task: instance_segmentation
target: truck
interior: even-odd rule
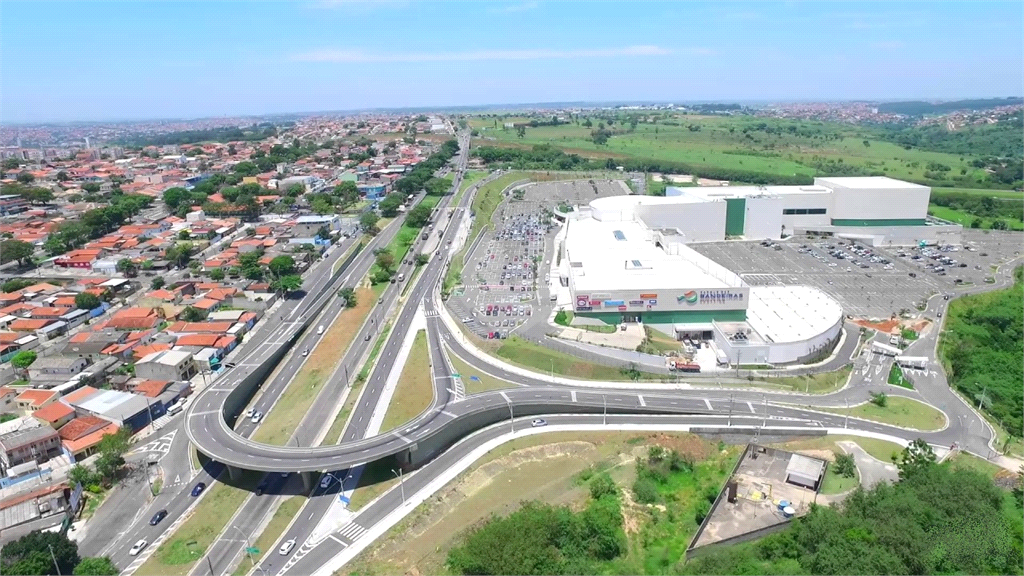
[[[701,371],[699,365],[683,358],[670,358],[668,361],[668,366],[670,371],[674,371],[690,373],[698,373]]]

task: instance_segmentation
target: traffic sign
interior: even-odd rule
[[[260,550],[258,548],[252,547],[248,547],[244,550],[249,554],[256,555],[260,554]]]
[[[455,373],[454,373],[450,376],[453,378],[461,378],[461,374]]]

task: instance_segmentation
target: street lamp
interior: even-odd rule
[[[256,564],[251,552],[251,548],[248,536],[241,529],[234,525],[230,525],[231,528],[235,530],[242,535],[246,546],[246,551],[251,563],[254,568]]]
[[[602,394],[603,404],[604,408],[603,417],[603,424],[607,426],[607,399],[605,394]]]
[[[402,473],[401,467],[399,467],[399,471],[391,470],[396,476],[400,481],[400,487],[402,498],[403,505],[406,504],[406,499],[404,489],[404,476]]]

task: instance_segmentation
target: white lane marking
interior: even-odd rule
[[[713,410],[712,406],[709,400],[710,399],[705,398],[704,401],[708,410],[711,411]]]
[[[574,390],[572,391],[571,392],[571,396],[572,402],[577,402],[577,394],[575,390]]]
[[[646,404],[644,400],[643,396],[639,395],[637,396],[640,406],[646,407]]]
[[[755,409],[753,407],[752,403],[748,401],[747,403],[748,407],[749,408],[751,413],[756,413]]]
[[[353,522],[350,523],[341,528],[338,532],[341,536],[347,538],[352,541],[354,541],[359,538],[362,534],[366,532],[366,529]]]

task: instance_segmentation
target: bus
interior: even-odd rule
[[[915,357],[903,356],[897,357],[895,361],[899,366],[903,367],[919,369],[926,369],[930,360],[926,357]]]

